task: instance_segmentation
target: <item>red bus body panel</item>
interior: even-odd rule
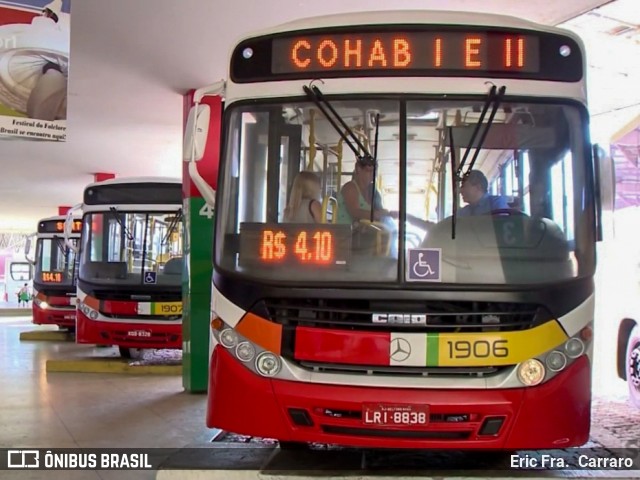
[[[61,327],[75,327],[76,320],[75,297],[57,296],[43,296],[42,298],[49,306],[45,309],[41,308],[36,302],[32,302],[32,306],[33,318],[32,323],[38,325],[57,325]]]
[[[287,441],[331,443],[370,448],[523,449],[563,448],[582,445],[588,441],[590,426],[590,390],[591,382],[590,363],[586,356],[579,358],[564,371],[549,381],[536,387],[507,389],[430,389],[367,387],[285,381],[260,377],[238,362],[222,346],[216,345],[211,360],[207,420],[207,425],[242,434],[274,438]],[[372,427],[363,423],[361,416],[364,403],[399,403],[428,405],[432,419],[426,426]],[[480,435],[479,430],[487,417],[504,417],[504,422],[496,435]],[[312,427],[296,425],[287,411],[291,408],[304,410],[313,423]],[[448,415],[468,415],[467,421],[450,422],[434,420]],[[347,412],[351,414],[338,417],[326,412]]]
[[[167,324],[160,321],[145,321],[140,324],[138,319],[135,323],[129,323],[125,320],[115,321],[92,320],[78,310],[76,326],[76,343],[83,343],[119,346],[128,348],[165,349],[182,349],[182,324]],[[130,332],[145,332],[146,336],[131,335]]]

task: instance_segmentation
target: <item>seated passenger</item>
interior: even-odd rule
[[[507,198],[503,196],[488,195],[488,182],[486,176],[479,170],[471,170],[462,181],[460,192],[463,200],[468,204],[457,212],[459,217],[482,215],[490,215],[492,211],[506,209],[510,209]]]
[[[318,176],[312,172],[308,171],[301,171],[296,177],[293,183],[288,205],[285,209],[283,220],[286,223],[320,223],[322,218],[320,198],[321,196],[321,182]]]
[[[338,194],[338,210],[337,223],[342,224],[352,224],[362,220],[370,220],[371,214],[373,171],[373,165],[356,162],[355,168],[352,179],[343,186]],[[381,201],[376,191],[374,202],[374,220],[379,221],[386,217],[398,216],[382,208]]]

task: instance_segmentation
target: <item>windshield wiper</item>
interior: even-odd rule
[[[376,115],[376,123],[374,141],[373,149],[374,147],[373,166],[373,177],[371,199],[371,203],[370,220],[373,224],[374,218],[374,212],[375,200],[376,188],[377,166],[378,145],[379,131],[379,127],[380,115],[378,112]]]
[[[499,90],[494,84],[490,90],[482,109],[479,119],[475,126],[460,164],[452,177],[452,239],[455,239],[456,229],[457,212],[458,190],[459,182],[464,180],[472,170],[488,134],[506,90],[505,86],[501,86]],[[455,153],[455,144],[453,138],[453,127],[448,127],[450,155],[451,159],[451,171],[454,172],[456,162]],[[464,167],[469,154],[472,148],[475,148],[474,154],[468,167],[465,173],[463,174]],[[492,108],[486,123],[482,123],[490,106]],[[482,127],[484,127],[479,139],[478,144],[474,147],[475,142]]]
[[[455,239],[456,229],[457,210],[458,188],[458,181],[457,174],[455,175],[452,174],[452,196],[453,200],[452,205],[452,239]],[[451,171],[453,172],[455,168],[456,162],[456,155],[455,146],[453,138],[453,126],[448,126],[449,140],[450,155],[451,167]]]
[[[182,209],[181,208],[173,218],[170,223],[166,234],[163,238],[160,246],[164,246],[170,237],[171,235],[175,230],[179,222],[182,221],[183,215]]]
[[[308,97],[320,110],[347,145],[353,152],[356,157],[358,162],[367,166],[374,166],[375,159],[353,131],[337,112],[329,102],[325,99],[323,94],[317,86],[309,87],[305,85],[303,89],[305,93]]]
[[[476,124],[462,159],[454,176],[459,180],[463,180],[470,172],[473,168],[483,144],[489,131],[506,90],[505,86],[500,87],[499,91],[495,85],[492,86],[484,104],[479,118]],[[467,159],[472,148],[475,148],[475,152],[466,172],[462,174]],[[474,147],[475,142],[481,127],[485,127],[480,137],[478,144]],[[482,123],[490,106],[492,110],[486,123]]]
[[[129,241],[133,241],[134,239],[133,235],[131,234],[118,214],[117,209],[114,207],[110,207],[109,211],[120,226],[124,234],[127,238]]]
[[[58,247],[61,252],[65,255],[66,255],[68,247],[67,246],[63,238],[60,237],[56,235],[56,236],[52,237],[55,239],[57,247]]]

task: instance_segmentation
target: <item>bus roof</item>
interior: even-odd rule
[[[146,177],[130,177],[116,178],[99,182],[95,182],[90,184],[85,187],[85,190],[92,187],[97,186],[110,185],[142,183],[159,183],[178,184],[182,184],[182,179],[175,177],[158,177],[148,176]]]
[[[54,216],[41,219],[38,223],[54,221],[65,221],[67,217],[65,216],[67,215],[60,215],[58,216]],[[73,216],[74,220],[81,220],[81,216]]]
[[[303,18],[244,35],[235,44],[251,38],[278,33],[327,27],[351,26],[360,25],[411,25],[430,24],[453,25],[466,25],[496,27],[509,27],[564,34],[574,39],[584,49],[583,43],[578,35],[566,29],[540,24],[516,17],[498,14],[437,10],[390,10],[386,11],[364,12],[355,12]]]

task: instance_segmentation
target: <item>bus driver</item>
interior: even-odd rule
[[[490,215],[493,211],[511,209],[507,202],[507,198],[503,196],[488,195],[488,181],[485,175],[479,170],[472,170],[462,179],[460,191],[463,201],[468,204],[457,212],[459,217],[481,215]]]

